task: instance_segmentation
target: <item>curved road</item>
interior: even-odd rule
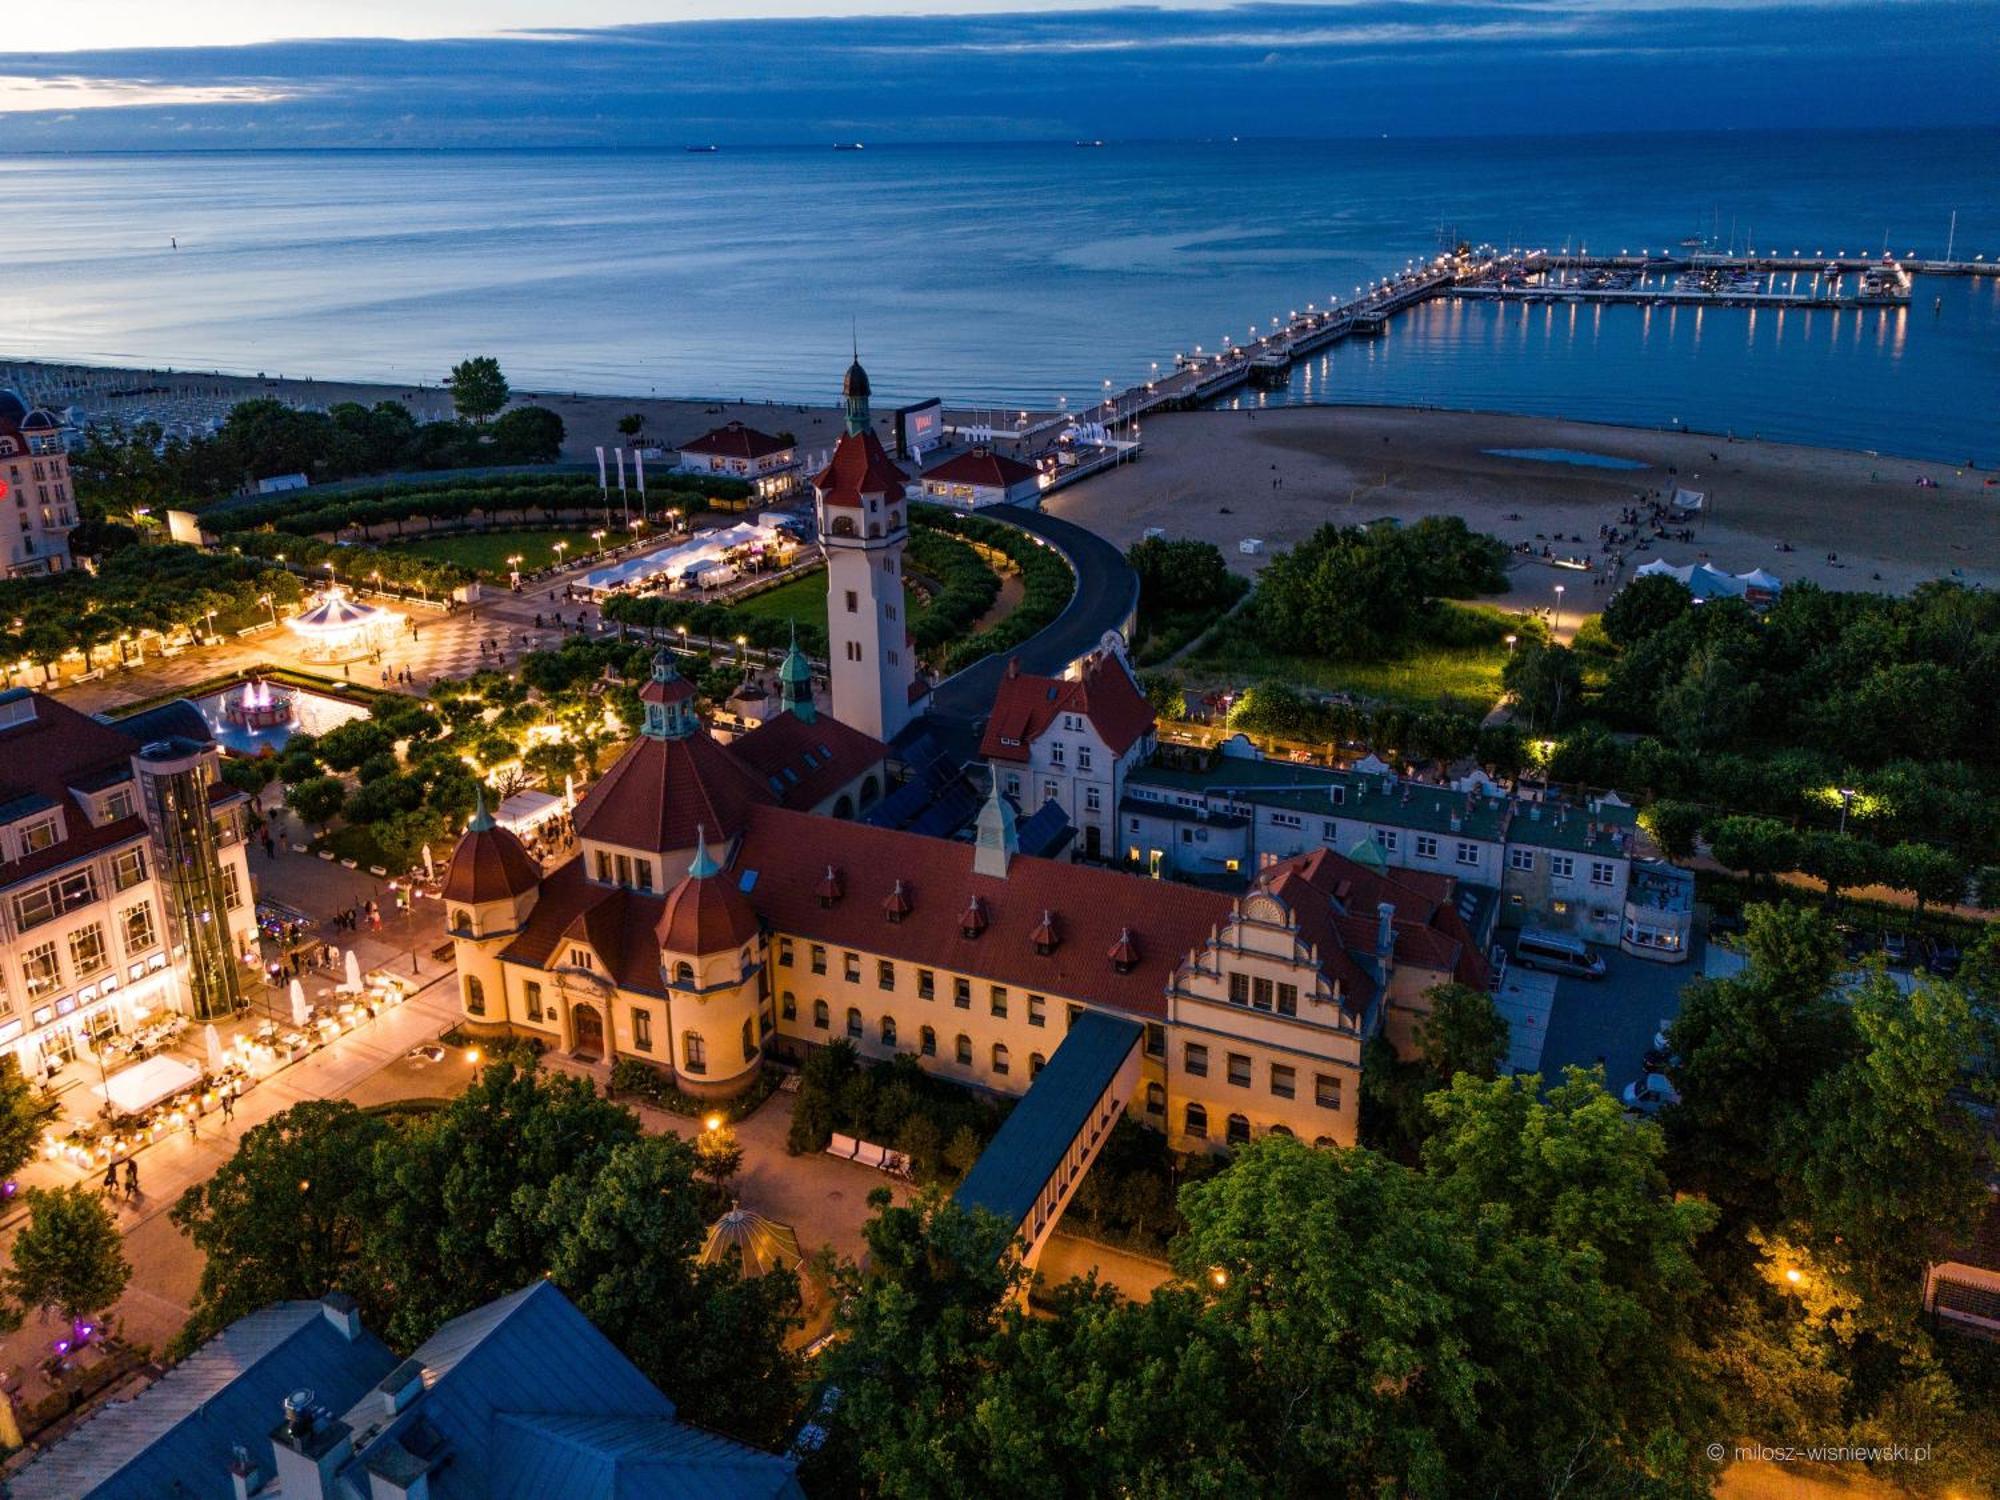
[[[1092,531],[1043,513],[1014,506],[997,506],[978,511],[979,516],[1012,525],[1036,535],[1063,553],[1072,565],[1077,583],[1072,598],[1056,620],[1009,652],[991,654],[935,686],[925,715],[900,737],[905,743],[921,727],[958,760],[969,760],[977,754],[978,731],[991,709],[1009,658],[1019,658],[1023,672],[1058,676],[1070,663],[1097,646],[1105,631],[1124,628],[1138,601],[1138,578],[1117,547]]]

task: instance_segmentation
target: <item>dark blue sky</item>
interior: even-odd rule
[[[1670,130],[1993,125],[2000,121],[2000,0],[1856,0],[1795,4],[1510,0],[1473,4],[1356,2],[1352,4],[688,22],[459,40],[286,41],[243,46],[0,54],[0,125],[14,149],[571,145],[667,148],[694,141],[740,144],[1158,137],[1533,134]]]

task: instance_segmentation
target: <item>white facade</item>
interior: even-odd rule
[[[908,538],[906,509],[902,500],[867,494],[859,518],[853,508],[820,503],[819,524],[828,573],[829,672],[833,717],[887,743],[909,722],[915,663],[907,641],[903,607],[903,555]]]
[[[1077,847],[1090,856],[1113,855],[1118,851],[1117,812],[1128,772],[1145,761],[1153,743],[1151,734],[1134,741],[1121,756],[1112,752],[1087,715],[1065,712],[1027,746],[1027,762],[994,758],[990,763],[997,784],[1028,815],[1052,799],[1061,807],[1078,834]]]

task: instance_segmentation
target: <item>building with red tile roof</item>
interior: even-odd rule
[[[0,693],[0,1053],[14,1054],[27,1077],[57,1077],[85,1056],[91,1039],[132,1031],[162,1011],[179,1010],[198,1020],[229,1015],[239,1003],[257,948],[254,896],[243,840],[245,795],[219,780],[220,755],[199,712],[183,701],[107,724],[26,688]]]
[[[740,421],[732,421],[678,445],[676,472],[737,478],[753,483],[759,495],[770,498],[796,487],[798,465],[795,441],[788,437],[768,434],[749,427]]]
[[[1042,491],[1041,475],[1035,468],[987,448],[975,448],[947,459],[921,473],[920,484],[924,499],[960,510],[971,511],[1002,504],[1037,505]]]
[[[1068,678],[1023,674],[1011,661],[982,736],[980,754],[989,761],[995,781],[1020,804],[1039,806],[1054,800],[1079,831],[1081,848],[1093,857],[1116,849],[1117,811],[1129,773],[1144,764],[1154,746],[1155,715],[1119,647],[1111,644],[1085,658]]]

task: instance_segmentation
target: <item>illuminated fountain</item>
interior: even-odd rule
[[[295,695],[262,679],[254,679],[224,695],[220,711],[226,722],[239,728],[253,732],[292,727],[296,721]]]

